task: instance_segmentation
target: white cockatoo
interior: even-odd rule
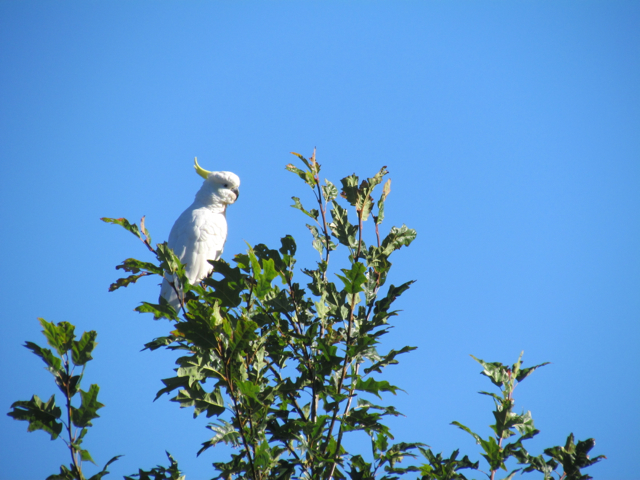
[[[178,217],[171,230],[168,241],[168,245],[185,266],[186,276],[191,284],[195,284],[209,275],[214,267],[207,260],[218,260],[222,254],[227,235],[226,208],[238,199],[239,193],[240,179],[235,173],[222,171],[210,172],[201,168],[198,163],[196,158],[194,167],[197,173],[205,179],[192,204]],[[180,300],[169,280],[165,277],[162,284],[160,296],[165,298],[177,312],[180,307]]]

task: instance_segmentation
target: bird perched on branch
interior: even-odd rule
[[[192,204],[178,217],[171,230],[168,241],[168,245],[185,266],[186,276],[191,284],[195,284],[209,275],[214,267],[207,260],[218,260],[222,254],[227,235],[226,208],[238,199],[239,194],[240,178],[232,172],[210,172],[200,167],[196,156],[194,167],[197,173],[205,179]],[[181,303],[178,294],[182,295],[180,289],[172,285],[173,279],[165,277],[162,284],[160,296],[164,298],[178,311]]]

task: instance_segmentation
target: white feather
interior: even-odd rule
[[[195,284],[209,275],[213,268],[207,260],[218,260],[222,254],[227,235],[226,208],[237,200],[240,180],[236,175],[230,172],[211,172],[196,195],[194,202],[179,216],[172,228],[169,236],[168,245],[185,266],[186,275],[191,284]],[[178,311],[181,303],[175,288],[171,285],[173,278],[164,278],[161,289],[161,295]],[[182,297],[182,293],[178,288],[178,292]]]

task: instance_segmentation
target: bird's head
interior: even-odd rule
[[[194,168],[199,175],[205,179],[205,184],[213,191],[212,193],[221,200],[223,204],[228,205],[233,203],[239,198],[239,192],[240,180],[238,176],[232,172],[222,171],[208,171],[199,166],[196,156]]]

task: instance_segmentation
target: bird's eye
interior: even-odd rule
[[[228,188],[229,185],[228,184],[224,184],[224,187],[227,188]]]

